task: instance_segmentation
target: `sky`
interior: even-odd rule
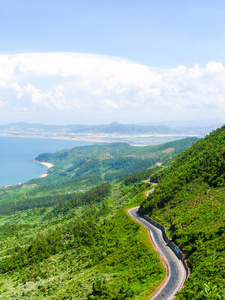
[[[47,124],[95,124],[110,123],[116,121],[122,123],[154,123],[175,120],[224,120],[225,113],[225,0],[219,0],[169,0],[63,0],[0,0],[0,124],[19,122],[33,122]]]

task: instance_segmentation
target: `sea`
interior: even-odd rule
[[[32,138],[16,137],[0,137],[0,187],[16,184],[28,181],[28,180],[39,177],[46,171],[47,167],[37,163],[31,161],[41,153],[51,153],[65,149],[68,149],[81,146],[97,144],[95,142],[83,141],[70,140],[50,139]]]

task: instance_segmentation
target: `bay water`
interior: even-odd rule
[[[42,153],[50,153],[65,149],[69,149],[75,147],[95,144],[94,142],[82,141],[69,140],[51,139],[29,138],[17,137],[0,137],[0,187],[9,185],[16,184],[27,181],[34,178],[40,177],[45,171],[48,168],[38,163],[31,162],[35,157]]]

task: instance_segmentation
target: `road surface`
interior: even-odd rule
[[[149,195],[155,191],[155,187],[154,186],[151,190],[147,190],[145,193],[145,195],[146,199],[147,199]]]
[[[128,212],[134,219],[145,227],[149,230],[154,244],[159,254],[165,262],[167,266],[168,271],[168,275],[166,280],[162,286],[155,294],[155,295],[150,298],[152,300],[169,300],[174,298],[176,293],[181,289],[184,282],[186,278],[186,272],[182,263],[173,252],[167,245],[163,239],[161,230],[156,227],[141,217],[137,213],[139,207],[135,207],[128,210]]]

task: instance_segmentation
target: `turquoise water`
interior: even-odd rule
[[[45,152],[55,152],[61,150],[80,146],[89,145],[93,145],[93,142],[80,141],[62,140],[48,139],[44,139],[13,137],[0,137],[0,186],[3,186],[15,184],[30,180],[30,179],[40,177],[44,173],[47,168],[40,164],[31,161],[38,155]]]

